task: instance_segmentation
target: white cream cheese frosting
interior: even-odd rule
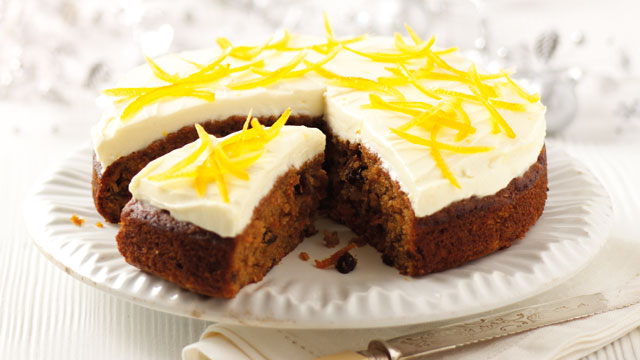
[[[544,115],[546,109],[538,102],[528,103],[511,87],[501,87],[499,100],[521,104],[526,111],[498,110],[515,135],[512,139],[503,132],[495,134],[492,130],[491,115],[480,102],[463,102],[462,106],[476,132],[457,143],[454,130],[443,128],[438,137],[438,141],[457,145],[490,147],[490,151],[468,154],[441,151],[444,161],[460,186],[454,186],[444,176],[427,147],[409,142],[389,130],[410,121],[412,117],[398,112],[368,108],[370,91],[338,86],[312,71],[299,78],[285,79],[268,86],[242,91],[230,90],[225,87],[233,78],[216,83],[211,89],[217,95],[214,102],[194,98],[177,97],[149,105],[128,121],[121,121],[119,117],[124,105],[115,100],[93,131],[93,139],[97,158],[105,168],[119,157],[145,147],[153,141],[161,138],[163,133],[175,131],[182,127],[207,120],[224,119],[233,115],[246,115],[251,109],[254,116],[276,116],[290,106],[294,115],[324,116],[329,129],[340,139],[360,144],[378,155],[383,165],[408,196],[416,216],[421,217],[429,215],[456,201],[471,197],[491,195],[507,186],[511,179],[522,175],[536,160],[543,146],[546,131]],[[372,61],[351,51],[341,50],[335,57],[323,65],[323,69],[345,77],[358,77],[372,80],[389,75],[390,63]],[[156,61],[169,73],[189,73],[198,69],[189,62],[208,63],[221,51],[209,49],[167,56]],[[119,87],[159,86],[165,83],[154,76],[148,64],[135,69],[119,83]],[[393,38],[374,37],[348,45],[353,50],[382,53],[396,51]],[[265,60],[265,69],[276,69],[292,59],[296,53],[292,51],[265,50],[259,58]],[[420,79],[419,84],[425,89],[437,88],[471,94],[467,84],[456,81],[432,80]],[[400,85],[395,88],[403,94],[407,101],[418,101],[434,105],[440,101],[427,96],[410,85]],[[465,71],[472,63],[455,52],[441,55],[442,59],[455,68]],[[326,55],[310,50],[304,50],[308,61],[316,62]],[[428,138],[430,133],[418,126],[409,131],[415,135]],[[423,66],[424,58],[405,61],[407,67]],[[250,72],[236,74],[237,79],[248,79],[259,76]],[[302,38],[298,43],[323,43],[323,39]],[[484,80],[488,85],[504,80]],[[233,59],[240,65],[248,63]],[[302,62],[296,69],[305,68]]]
[[[325,151],[325,136],[320,130],[301,126],[285,126],[276,137],[265,145],[264,152],[258,160],[247,168],[248,181],[231,176],[225,176],[228,192],[229,202],[224,201],[218,187],[213,184],[207,186],[204,194],[200,196],[193,185],[193,178],[183,177],[160,181],[150,179],[149,177],[162,173],[191,153],[200,146],[201,140],[188,144],[153,161],[132,179],[129,189],[135,199],[149,204],[157,208],[168,210],[176,220],[190,222],[224,237],[234,237],[241,233],[250,222],[255,208],[269,192],[278,178],[292,168],[298,169],[307,161]],[[209,153],[205,152],[193,164],[201,164]],[[212,142],[222,141],[226,138],[220,139],[210,136]]]

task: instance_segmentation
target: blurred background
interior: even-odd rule
[[[126,70],[142,62],[143,55],[156,56],[169,52],[212,46],[216,37],[225,36],[236,42],[260,42],[277,29],[286,28],[293,31],[314,34],[323,34],[322,12],[327,11],[336,32],[345,36],[365,32],[382,35],[404,30],[403,24],[408,23],[422,35],[436,34],[440,45],[455,45],[488,66],[515,67],[532,88],[541,91],[544,103],[548,106],[548,128],[551,136],[578,141],[620,141],[629,137],[636,138],[640,127],[640,85],[639,81],[640,51],[637,45],[640,27],[636,22],[640,7],[637,1],[604,1],[410,0],[337,0],[315,1],[291,0],[126,0],[112,1],[90,0],[0,0],[0,111],[24,116],[7,116],[2,121],[11,133],[22,133],[32,127],[55,134],[67,133],[87,139],[88,128],[97,121],[100,111],[99,89],[112,85]]]

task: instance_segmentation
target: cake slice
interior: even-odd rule
[[[284,126],[288,112],[270,128],[264,128],[254,117],[252,129],[247,129],[248,120],[244,130],[219,139],[205,133],[202,127],[198,128],[200,139],[153,161],[132,179],[130,188],[133,198],[125,207],[121,217],[122,227],[117,236],[118,247],[127,262],[145,271],[155,274],[188,290],[214,297],[233,298],[243,286],[261,280],[269,270],[302,241],[312,221],[326,188],[327,176],[322,167],[324,159],[325,136],[320,130],[299,126]]]

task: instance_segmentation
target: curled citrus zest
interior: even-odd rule
[[[441,97],[433,93],[432,91],[428,90],[419,84],[418,81],[411,71],[408,70],[404,65],[400,64],[400,68],[401,68],[408,78],[410,82],[414,87],[427,96],[437,100],[441,100]]]
[[[186,58],[179,55],[174,55],[180,60],[190,64],[199,69],[202,69],[206,67],[205,65],[199,63]]]
[[[375,91],[385,93],[403,101],[405,98],[401,92],[392,87],[379,82],[364,78],[344,76],[339,75],[327,70],[320,66],[315,69],[315,72],[321,76],[329,80],[328,83],[331,85],[356,89],[366,91]]]
[[[401,131],[405,131],[413,127],[423,123],[438,112],[442,110],[444,106],[444,102],[442,102],[428,110],[424,112],[410,121],[396,128]]]
[[[462,98],[455,98],[454,103],[454,110],[458,118],[462,119],[463,123],[467,124],[467,125],[471,126],[471,121],[468,115],[464,109],[462,105]],[[461,130],[457,134],[455,140],[459,142],[469,136],[473,132]]]
[[[430,89],[436,94],[450,97],[455,98],[460,98],[467,101],[475,103],[480,103],[480,101],[477,97],[472,94],[468,94],[452,90],[438,88]],[[527,110],[525,106],[521,104],[502,101],[499,100],[489,99],[489,102],[494,106],[498,108],[515,111],[522,111]]]
[[[222,140],[218,140],[209,136],[201,125],[197,124],[195,126],[200,141],[200,145],[196,149],[165,171],[148,177],[149,181],[163,181],[180,178],[193,178],[193,185],[199,196],[204,196],[208,185],[215,181],[224,202],[229,202],[228,186],[225,180],[225,176],[233,176],[242,180],[249,181],[249,176],[247,169],[264,154],[264,146],[278,135],[291,114],[291,110],[287,109],[270,128],[266,128],[249,114],[241,132],[237,133]],[[197,161],[206,155],[199,165]],[[252,127],[248,128],[250,122]]]
[[[314,63],[304,63],[307,65],[305,69],[290,72],[286,77],[299,77],[311,71],[314,71],[330,61],[342,50],[342,46],[338,45],[322,59]]]
[[[246,138],[246,130],[247,130],[252,117],[252,110],[251,108],[244,123],[242,128],[241,135],[242,135],[240,139],[244,141]]]
[[[220,48],[224,50],[229,49],[230,49],[233,47],[231,41],[226,38],[222,37],[218,37],[216,40],[216,41]]]
[[[458,51],[459,49],[456,47],[450,47],[450,48],[438,50],[434,50],[433,53],[436,55],[444,55],[454,53]]]
[[[121,115],[121,121],[128,121],[146,106],[156,102],[165,97],[170,96],[175,96],[196,97],[204,99],[208,101],[215,101],[215,93],[209,92],[206,96],[204,91],[196,91],[190,88],[180,87],[166,86],[151,91],[139,96],[125,107]]]
[[[412,108],[408,106],[399,105],[393,104],[389,102],[384,101],[381,97],[375,94],[371,93],[369,96],[370,104],[364,105],[360,107],[365,108],[384,110],[388,110],[396,112],[402,113],[413,116],[417,116],[423,113],[423,111]]]
[[[485,99],[485,97],[474,88],[470,86],[470,90],[475,94],[477,98],[485,107],[488,111],[490,113],[493,125],[493,133],[499,133],[501,128],[509,138],[515,138],[516,136],[514,132],[508,124],[495,108]]]
[[[431,140],[434,145],[430,147],[431,154],[436,164],[440,170],[444,178],[445,178],[454,186],[460,189],[461,187],[457,180],[446,164],[440,152],[440,146],[437,145],[437,135],[440,129],[440,126],[435,126],[431,133]]]
[[[470,154],[486,152],[493,150],[493,147],[483,146],[463,146],[453,145],[436,141],[431,139],[426,139],[394,128],[390,128],[391,131],[402,138],[412,143],[419,145],[430,147],[436,146],[443,150],[463,154]]]
[[[413,50],[409,49],[403,50],[397,53],[377,52],[368,52],[360,51],[344,45],[344,48],[349,51],[358,55],[368,58],[373,61],[378,62],[396,63],[421,58],[430,54],[431,54],[431,49],[432,41],[419,46],[417,49]]]
[[[422,41],[421,39],[413,29],[406,23],[404,25],[407,32],[410,36],[416,45],[418,45],[422,43]]]
[[[155,76],[164,81],[171,83],[175,82],[180,77],[176,74],[169,74],[165,71],[156,63],[150,58],[146,56],[145,55],[145,59],[148,64],[151,68]]]
[[[168,169],[161,173],[155,175],[149,176],[149,180],[154,181],[162,181],[167,179],[171,176],[179,173],[186,168],[200,157],[209,146],[211,141],[209,136],[204,129],[200,124],[195,124],[196,130],[201,143],[199,147],[193,152],[178,162]]]
[[[493,99],[489,99],[489,103],[498,108],[499,108],[516,112],[522,112],[527,110],[527,108],[525,104],[507,102],[499,100]]]
[[[233,90],[243,90],[267,86],[278,81],[279,80],[288,73],[297,67],[299,63],[303,60],[306,55],[305,53],[299,53],[285,65],[265,76],[254,79],[247,80],[243,81],[239,81],[234,83],[229,84],[228,87]]]
[[[305,68],[300,70],[296,70],[292,71],[287,74],[283,75],[282,78],[295,78],[300,77],[309,72],[316,70],[334,58],[340,51],[342,49],[341,46],[337,46],[328,54],[323,58],[317,62],[313,63],[305,60],[303,60],[305,64]],[[254,68],[253,67],[252,72],[264,76],[271,75],[274,71],[269,71],[264,69]]]
[[[329,40],[335,40],[334,34],[329,20],[326,12],[327,11],[323,12],[323,16],[324,24],[326,35]]]
[[[467,75],[466,72],[460,70],[453,67],[447,63],[438,55],[431,51],[426,54],[434,63],[436,65],[455,74],[465,77]]]
[[[525,91],[511,79],[509,75],[506,71],[502,71],[501,73],[508,83],[516,92],[520,96],[531,103],[535,103],[535,102],[539,101],[540,97],[539,94],[530,94]]]

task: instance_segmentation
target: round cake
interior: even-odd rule
[[[545,110],[538,97],[521,88],[506,71],[485,72],[452,48],[437,48],[434,37],[424,41],[408,28],[409,36],[336,38],[328,25],[324,39],[284,33],[255,46],[234,46],[225,38],[218,39],[218,48],[167,55],[134,69],[113,88],[104,92],[112,101],[98,125],[93,129],[94,155],[93,195],[97,210],[110,222],[120,222],[121,210],[132,197],[128,187],[132,177],[153,160],[198,139],[195,123],[214,136],[223,136],[242,129],[248,112],[266,126],[271,124],[288,108],[292,109],[287,125],[302,125],[319,129],[327,136],[323,166],[329,178],[322,207],[332,219],[345,224],[381,252],[384,262],[396,267],[402,274],[421,275],[454,267],[506,247],[523,236],[541,215],[546,199]],[[228,238],[221,229],[209,228],[198,219],[179,217],[180,204],[168,204],[158,195],[158,199],[131,200],[139,207],[149,206],[163,210],[177,220]],[[303,142],[294,151],[305,151]]]

